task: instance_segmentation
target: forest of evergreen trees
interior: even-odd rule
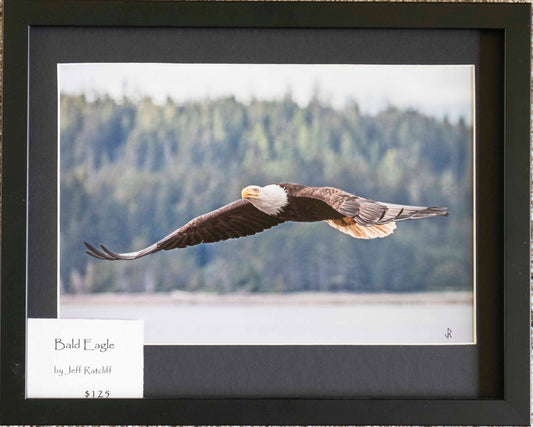
[[[89,100],[84,96],[62,95],[60,110],[60,201],[61,287],[65,293],[189,291],[218,292],[293,292],[297,291],[404,292],[472,288],[472,173],[471,168],[472,126],[433,118],[416,111],[391,107],[376,115],[363,114],[355,103],[338,110],[316,97],[304,108],[293,101],[289,95],[278,101],[255,100],[245,103],[229,98],[156,104],[150,99],[117,101],[103,95]],[[254,236],[160,253],[135,261],[101,261],[87,256],[83,242],[102,243],[119,253],[144,248],[195,217],[239,198],[241,189],[249,184],[264,185],[278,182],[292,182],[315,186],[334,186],[371,199],[400,204],[447,206],[451,216],[399,223],[396,232],[386,239],[358,240],[341,233],[323,223],[286,223]]]

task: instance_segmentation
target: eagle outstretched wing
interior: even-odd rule
[[[303,196],[318,199],[328,204],[344,217],[340,218],[327,219],[326,223],[336,229],[357,239],[370,239],[386,237],[392,234],[396,228],[396,223],[400,221],[427,218],[435,216],[448,216],[447,207],[431,207],[400,205],[376,201],[364,198],[333,187],[313,187],[297,186],[296,191]]]
[[[355,195],[334,187],[309,187],[297,185],[299,196],[312,198],[320,200],[328,204],[346,218],[350,218],[358,224],[362,226],[368,227],[376,225],[384,225],[393,222],[416,219],[421,219],[436,216],[448,216],[447,208],[443,207],[430,207],[401,205],[376,201]]]
[[[436,216],[447,216],[446,207],[428,207],[401,205],[374,201],[356,196],[345,200],[339,207],[337,211],[342,214],[353,219],[357,223],[364,226],[381,225],[393,222],[416,219],[421,219]]]
[[[101,250],[97,249],[88,243],[84,242],[88,249],[86,253],[98,259],[115,260],[133,260],[158,251],[197,245],[201,243],[210,243],[224,240],[252,235],[279,224],[285,221],[262,212],[253,206],[249,201],[243,199],[231,203],[213,211],[197,217],[164,238],[148,247],[136,252],[124,253],[115,253],[100,243]]]

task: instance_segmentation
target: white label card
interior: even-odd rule
[[[27,375],[26,390],[27,398],[143,398],[143,320],[35,319],[28,319],[27,328]]]

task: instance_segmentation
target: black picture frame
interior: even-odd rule
[[[0,424],[449,424],[530,425],[530,325],[529,248],[530,28],[530,4],[405,3],[229,2],[4,0],[3,136],[2,151],[1,353]],[[478,343],[467,356],[478,359],[478,396],[397,396],[386,397],[342,395],[309,396],[279,392],[275,388],[268,393],[233,396],[154,397],[138,400],[25,399],[25,337],[27,313],[32,317],[55,317],[49,303],[58,297],[53,291],[33,286],[31,276],[46,281],[56,253],[48,247],[56,235],[45,226],[54,219],[53,206],[57,206],[56,186],[41,192],[33,191],[32,183],[46,181],[55,168],[49,149],[57,140],[31,145],[32,134],[56,132],[57,122],[32,121],[32,112],[44,108],[35,103],[46,98],[39,86],[31,84],[32,34],[47,28],[100,30],[127,29],[133,32],[151,28],[195,30],[215,29],[255,31],[261,29],[317,31],[321,29],[346,30],[420,31],[412,40],[430,40],[427,51],[446,35],[424,38],[429,30],[456,35],[456,31],[473,32],[479,36],[480,85],[476,99],[476,120],[480,122],[476,155],[478,280]],[[237,351],[245,351],[240,357],[286,360],[298,351],[303,360],[305,377],[327,378],[316,374],[321,365],[305,364],[306,347],[285,348],[286,357],[270,347],[252,346],[243,350],[229,348],[220,350],[217,356],[230,361]],[[443,377],[461,362],[457,354],[438,346],[419,348],[421,357],[449,361],[442,368]],[[372,54],[386,55],[390,63],[406,60],[402,49],[384,44]],[[145,358],[165,364],[169,357],[163,348],[145,348]],[[216,349],[208,346],[179,356],[208,361]],[[436,50],[432,61],[446,63],[445,58],[462,49],[448,44],[448,49]],[[323,354],[313,361],[347,357],[341,348],[331,355]],[[287,55],[284,61],[291,60],[290,52],[281,48],[277,55]],[[426,373],[411,381],[427,381]],[[383,345],[379,350],[384,354],[392,350]],[[107,62],[115,60],[110,52]],[[289,372],[280,372],[279,379]],[[337,54],[342,55],[342,44]]]

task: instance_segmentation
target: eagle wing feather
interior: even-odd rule
[[[352,198],[347,199],[336,209],[341,214],[351,218],[360,225],[367,226],[380,225],[412,219],[421,219],[436,216],[447,216],[448,214],[445,207],[429,207],[402,205],[380,202],[355,196],[350,197]]]
[[[155,243],[139,251],[127,253],[116,253],[101,245],[100,251],[85,241],[88,254],[98,259],[117,260],[134,260],[158,251],[197,245],[201,243],[210,243],[224,240],[252,235],[279,224],[285,221],[262,212],[256,208],[248,201],[241,199],[193,219],[182,227]]]

